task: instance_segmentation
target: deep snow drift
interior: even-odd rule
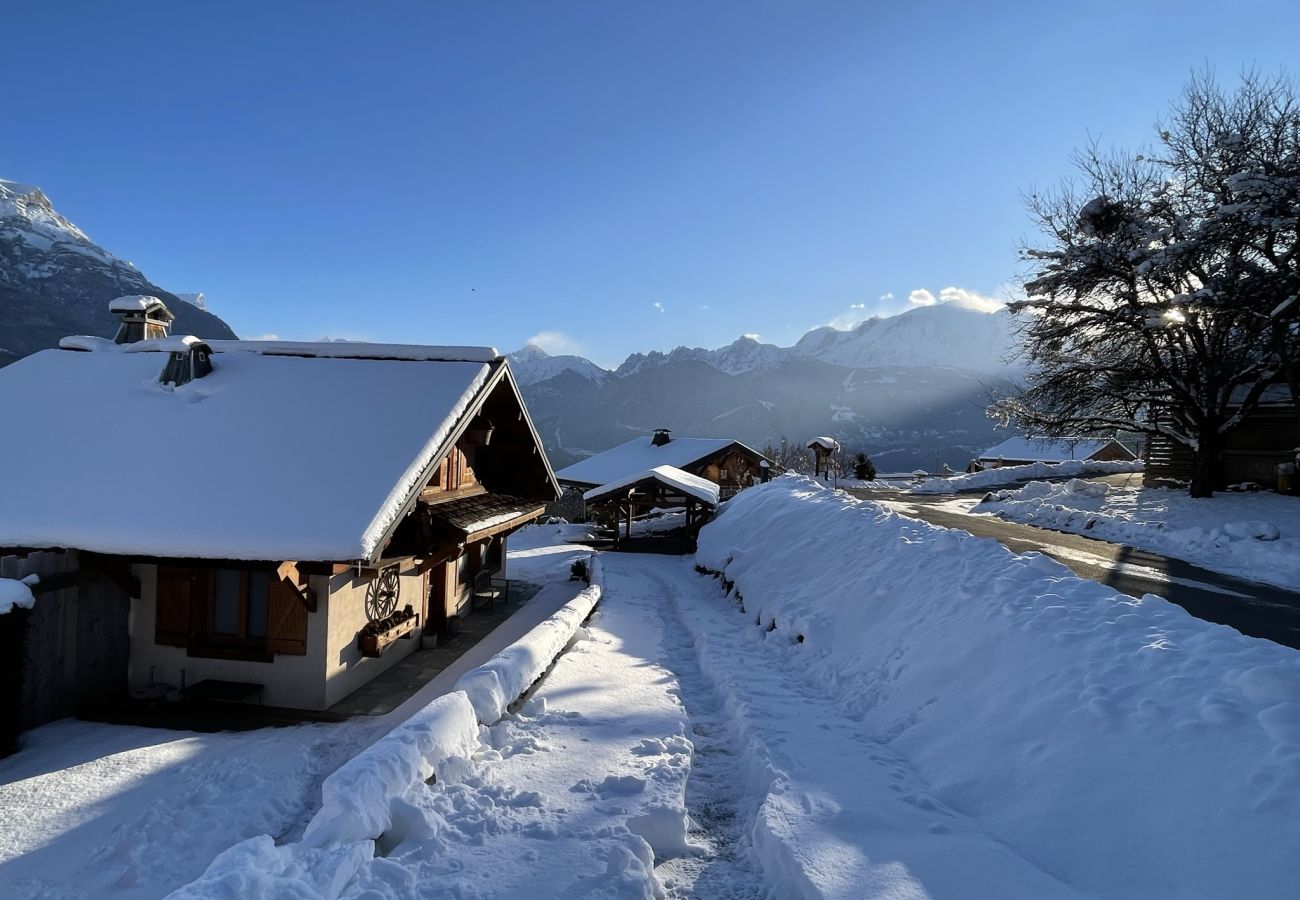
[[[1162,488],[1118,487],[1075,479],[1058,485],[1035,481],[1019,489],[999,491],[974,508],[975,512],[997,514],[1005,519],[1088,536],[1157,552],[1217,571],[1300,591],[1300,499],[1271,493],[1220,493],[1211,498],[1191,498],[1185,491]]]
[[[863,760],[844,760],[824,799],[837,809],[830,826],[879,868],[892,862],[899,878],[876,896],[918,895],[964,874],[969,886],[942,892],[952,896],[1042,897],[1051,894],[1115,897],[1291,897],[1296,889],[1292,849],[1300,844],[1300,660],[1295,651],[1198,620],[1158,597],[1134,599],[1073,575],[1041,554],[1014,555],[995,542],[911,520],[799,477],[789,477],[740,493],[702,533],[697,560],[733,582],[746,614],[734,626],[766,635],[767,652],[839,702],[844,716],[877,741],[927,788],[918,802],[954,813],[1053,881],[1052,891],[1021,879],[984,891],[988,872],[979,858],[945,853],[939,828],[929,833],[874,807],[853,808],[844,802],[870,774]],[[786,847],[819,846],[799,839],[817,798],[783,797],[771,820],[788,830]]]

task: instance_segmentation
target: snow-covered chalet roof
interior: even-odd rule
[[[653,436],[647,435],[636,438],[580,461],[556,472],[558,481],[588,485],[604,485],[661,466],[686,468],[735,444],[758,456],[756,452],[730,439],[674,437],[668,442],[657,446],[652,443]]]
[[[1063,438],[1055,439],[1044,437],[1013,437],[979,454],[978,460],[1024,460],[1049,463],[1087,459],[1113,442],[1110,438]]]
[[[117,554],[228,559],[344,561],[369,558],[400,514],[430,462],[440,453],[495,371],[491,348],[400,347],[350,344],[294,345],[215,341],[212,373],[175,389],[157,383],[168,356],[172,341],[159,340],[119,346],[106,341],[76,341],[93,351],[44,350],[0,370],[0,406],[10,427],[0,446],[0,471],[7,472],[0,509],[0,547],[63,547]]]
[[[840,444],[833,438],[826,436],[819,436],[814,438],[806,445],[810,448],[817,447],[833,452],[840,450]]]
[[[717,506],[720,495],[719,485],[669,465],[661,465],[626,477],[590,490],[584,494],[584,501],[592,501],[645,481],[656,481],[668,488],[699,500],[711,506]]]

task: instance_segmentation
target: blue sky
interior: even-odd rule
[[[812,326],[905,310],[909,292],[953,287],[997,297],[1016,276],[1015,246],[1029,233],[1021,193],[1065,175],[1071,151],[1092,135],[1120,146],[1141,143],[1193,68],[1208,65],[1229,80],[1248,64],[1270,71],[1295,62],[1300,41],[1300,5],[1292,2],[770,3],[27,3],[6,9],[7,138],[0,142],[0,177],[42,184],[61,211],[168,290],[201,292],[241,335],[493,344],[506,351],[541,333],[549,350],[573,349],[609,365],[635,350],[725,344],[744,332],[787,345]]]

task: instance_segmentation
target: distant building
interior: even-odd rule
[[[1072,437],[1054,438],[1041,436],[1032,437],[1014,437],[986,450],[977,457],[971,468],[977,470],[1035,463],[1057,463],[1073,460],[1114,461],[1131,461],[1137,457],[1119,441],[1112,438]]]
[[[670,466],[718,485],[721,499],[726,499],[749,485],[768,480],[771,470],[770,462],[761,454],[738,441],[729,439],[673,437],[669,428],[659,428],[650,435],[638,437],[557,471],[556,477],[560,484],[584,492],[663,466]]]

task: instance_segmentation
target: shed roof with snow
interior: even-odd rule
[[[733,447],[739,448],[756,459],[762,459],[761,455],[737,441],[726,439],[675,437],[665,442],[655,443],[656,435],[645,435],[633,439],[564,468],[556,472],[557,479],[562,482],[587,487],[609,484],[660,466],[669,466],[679,469],[689,468]]]
[[[1024,437],[1011,438],[982,452],[977,459],[981,461],[1007,461],[1056,463],[1071,460],[1084,460],[1091,459],[1104,451],[1108,451],[1108,458],[1134,459],[1133,454],[1112,438],[1074,438]]]
[[[807,445],[808,449],[819,448],[824,451],[835,452],[840,449],[840,443],[833,438],[826,436],[819,436],[812,439]]]
[[[626,491],[653,484],[658,484],[669,491],[714,507],[719,503],[720,489],[717,484],[672,466],[661,465],[642,472],[636,473],[587,491],[582,499],[587,502],[597,502],[603,498],[619,495]]]
[[[508,377],[508,367],[491,348],[451,348],[333,343],[302,344],[214,341],[211,374],[174,388],[158,381],[177,338],[118,346],[99,338],[67,342],[93,351],[44,350],[0,370],[0,403],[9,426],[0,446],[0,472],[5,473],[0,515],[0,548],[71,548],[121,555],[252,560],[363,560],[377,552],[427,480],[428,470],[445,454],[488,393]],[[554,479],[541,453],[544,479]]]

